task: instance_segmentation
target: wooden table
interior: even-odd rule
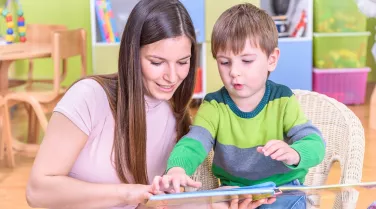
[[[7,45],[0,45],[0,98],[9,92],[9,82],[8,74],[10,65],[15,61],[19,60],[32,59],[51,57],[52,51],[52,46],[48,44],[19,43],[14,43]],[[35,153],[39,146],[36,144],[25,144],[18,141],[19,140],[12,139],[12,147],[17,151],[29,153]],[[2,115],[0,111],[0,130],[2,127]],[[0,149],[5,149],[4,148],[3,145],[0,141]],[[14,159],[12,159],[10,163],[14,167]],[[2,150],[0,152],[0,159],[2,158],[1,153]],[[0,110],[2,109],[0,104]],[[8,111],[7,109],[3,111]]]
[[[8,90],[8,73],[10,65],[15,61],[19,60],[30,59],[50,57],[52,53],[52,46],[48,44],[44,44],[20,43],[13,43],[15,44],[4,45],[0,46],[0,95],[4,95]]]

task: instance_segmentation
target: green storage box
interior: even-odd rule
[[[370,32],[355,32],[353,33],[314,33],[313,38],[314,38],[313,47],[313,53],[314,67],[319,68],[361,68],[366,66],[367,45],[368,39],[370,35]]]
[[[355,0],[314,0],[314,32],[324,32],[328,33],[337,32],[361,32],[366,30],[366,17],[359,10]]]

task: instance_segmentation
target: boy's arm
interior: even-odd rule
[[[214,145],[216,136],[219,119],[217,105],[208,101],[204,100],[200,106],[198,111],[194,119],[194,123],[190,128],[190,130],[186,135],[181,138],[172,151],[167,163],[167,171],[174,167],[179,167],[183,168],[188,176],[191,176],[195,171],[199,165],[203,162]]]
[[[287,103],[286,108],[284,114],[284,132],[289,139],[290,147],[297,151],[300,156],[300,161],[298,165],[294,166],[287,166],[293,169],[308,169],[317,165],[321,163],[324,158],[325,154],[325,142],[320,131],[306,118],[300,107],[300,105],[295,95],[292,95]]]

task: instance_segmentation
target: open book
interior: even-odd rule
[[[228,189],[207,190],[191,192],[187,192],[170,194],[156,195],[145,201],[145,206],[153,207],[174,205],[193,204],[191,203],[200,204],[212,203],[228,201],[236,198],[243,199],[252,194],[252,199],[255,200],[271,197],[289,195],[319,195],[326,192],[335,192],[333,193],[364,189],[376,189],[376,182],[372,182],[351,184],[324,185],[322,186],[293,186],[277,187],[273,182],[269,182],[265,183],[252,186],[232,188]]]

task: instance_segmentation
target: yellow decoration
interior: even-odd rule
[[[13,35],[6,35],[6,37],[5,37],[7,42],[12,42],[14,38]]]
[[[21,33],[27,32],[26,31],[26,27],[19,27],[18,31]]]
[[[9,28],[13,28],[14,26],[14,24],[12,20],[11,22],[7,22],[7,27]]]

